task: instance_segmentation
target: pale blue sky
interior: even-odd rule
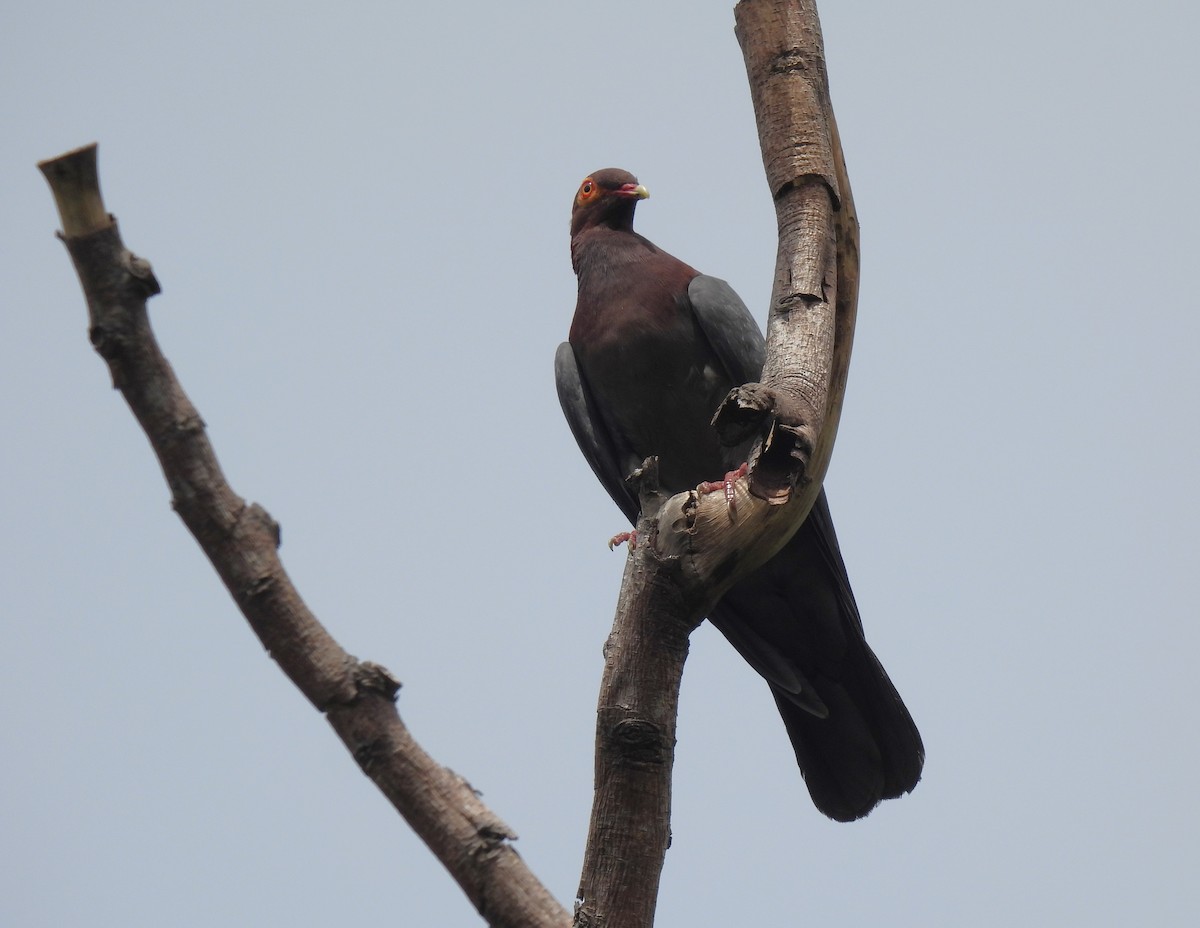
[[[567,906],[574,895],[590,802],[595,695],[623,557],[603,547],[623,521],[578,454],[556,404],[550,364],[574,305],[567,236],[568,201],[585,173],[608,164],[632,169],[654,194],[638,211],[639,230],[698,268],[729,280],[762,319],[775,258],[774,226],[729,2],[485,5],[116,3],[6,4],[0,15],[0,267],[8,332],[0,345],[0,554],[0,923],[17,926],[314,925],[344,921],[450,926],[479,924],[467,901],[261,650],[177,518],[149,448],[87,341],[84,307],[36,161],[99,140],[103,189],[129,246],[152,261],[165,292],[150,304],[159,339],[205,419],[232,485],[282,522],[284,562],[308,602],[348,651],[386,665],[404,682],[399,709],[427,750],[468,778],[521,836],[517,848]],[[929,757],[917,792],[848,827],[825,820],[812,808],[766,688],[711,628],[696,633],[683,687],[671,846],[660,905],[660,925],[1179,925],[1198,910],[1197,702],[1197,342],[1197,14],[1189,3],[976,3],[823,4],[831,87],[862,223],[863,273],[857,342],[840,438],[826,486],[868,635],[921,726]]]

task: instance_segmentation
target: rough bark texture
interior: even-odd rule
[[[575,925],[596,928],[607,925],[652,926],[661,872],[670,839],[671,777],[674,757],[679,690],[690,635],[703,616],[676,575],[676,565],[655,553],[656,463],[652,458],[640,470],[642,514],[638,527],[640,540],[627,560],[615,624],[605,646],[605,664],[598,702],[594,802],[576,907]]]
[[[395,698],[400,685],[382,666],[356,660],[337,644],[302,601],[278,559],[279,527],[259,505],[246,502],[226,483],[200,417],[162,354],[150,328],[145,301],[160,290],[148,263],[124,248],[114,219],[104,210],[96,170],[96,147],[91,145],[39,164],[53,191],[63,225],[62,237],[74,261],[88,304],[91,340],[150,440],[172,493],[172,504],[207,555],[262,644],[311,703],[324,714],[361,767],[444,864],[488,923],[495,926],[561,928],[569,915],[530,872],[510,844],[516,834],[485,806],[463,778],[436,763],[416,744],[396,711]]]
[[[776,202],[779,248],[768,328],[767,359],[762,381],[779,394],[790,396],[790,408],[807,413],[802,425],[814,442],[800,479],[820,484],[835,440],[851,351],[858,290],[858,225],[829,93],[819,21],[814,0],[773,3],[745,0],[736,7],[736,31],[746,62],[769,188]],[[770,477],[761,473],[752,476],[752,481]]]

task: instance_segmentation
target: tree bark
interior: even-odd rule
[[[88,304],[91,340],[150,441],[172,493],[172,505],[201,546],[264,647],[303,694],[325,716],[365,774],[376,784],[445,866],[490,926],[560,928],[568,923],[568,913],[535,878],[510,844],[517,835],[484,805],[465,779],[437,763],[414,741],[395,708],[399,684],[383,667],[354,658],[343,650],[304,604],[278,559],[279,528],[264,509],[239,497],[225,481],[200,417],[159,348],[150,327],[145,301],[160,290],[149,263],[124,248],[115,219],[106,212],[100,192],[94,144],[38,164],[53,191],[63,227],[61,236],[75,264]]]
[[[604,648],[605,663],[597,711],[594,801],[576,906],[575,925],[596,928],[607,925],[649,926],[653,924],[661,872],[670,839],[670,800],[680,684],[690,635],[704,616],[687,585],[679,583],[675,561],[658,557],[653,539],[657,529],[657,462],[650,458],[639,472],[641,512],[637,528],[639,540],[627,560],[615,623]]]

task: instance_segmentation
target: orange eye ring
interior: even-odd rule
[[[577,199],[581,203],[588,201],[597,194],[597,186],[591,177],[585,179],[581,185]]]

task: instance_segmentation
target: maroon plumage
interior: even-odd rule
[[[648,456],[658,455],[661,486],[676,493],[720,477],[744,461],[749,447],[722,448],[709,422],[730,387],[759,379],[764,350],[761,333],[745,306],[726,283],[700,274],[632,230],[636,202],[648,195],[633,175],[616,168],[590,174],[577,191],[571,218],[571,258],[578,280],[578,300],[568,339],[556,354],[556,378],[561,403],[576,440],[602,484],[631,521],[636,521],[638,505],[623,479]],[[881,800],[908,793],[919,780],[924,754],[919,733],[882,666],[866,644],[823,490],[807,519],[783,551],[724,595],[708,618],[769,683],[814,803],[827,816],[847,822],[865,815]]]

